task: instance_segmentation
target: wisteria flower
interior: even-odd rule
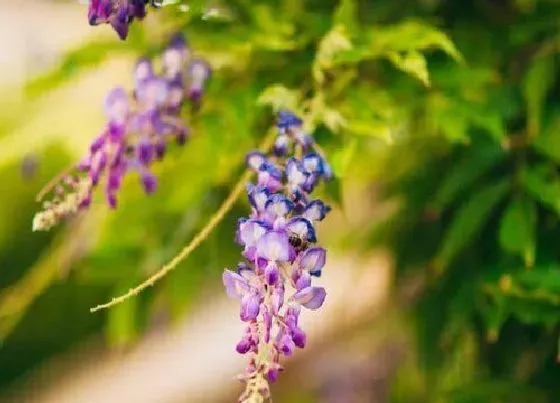
[[[103,105],[106,118],[106,126],[100,135],[91,142],[88,154],[83,157],[72,172],[68,173],[56,187],[56,192],[52,201],[44,203],[44,210],[35,216],[33,226],[34,230],[45,230],[50,228],[62,219],[90,206],[97,187],[101,186],[104,190],[107,203],[113,210],[118,204],[118,194],[125,176],[131,173],[136,174],[146,194],[153,194],[157,188],[157,179],[151,170],[151,165],[156,161],[164,158],[169,140],[174,140],[179,144],[184,144],[189,133],[189,129],[180,116],[190,87],[189,80],[177,79],[177,76],[188,77],[191,71],[190,52],[186,51],[187,42],[183,35],[173,35],[164,57],[167,62],[161,75],[156,74],[151,60],[144,58],[138,60],[134,68],[134,88],[131,94],[121,87],[117,87],[109,91]],[[127,5],[128,17],[140,16],[145,2],[130,2],[95,0],[90,3],[90,15],[92,21],[97,22],[121,18],[124,8],[123,4]],[[170,79],[171,72],[174,78]]]
[[[278,118],[278,134],[271,156],[254,150],[246,155],[246,166],[257,174],[256,183],[246,186],[251,209],[250,217],[240,219],[237,227],[236,240],[244,248],[242,254],[246,261],[239,264],[237,272],[225,270],[223,280],[228,295],[240,301],[240,318],[246,325],[244,333],[235,349],[241,354],[247,354],[249,358],[245,372],[240,377],[246,384],[246,389],[240,398],[240,402],[261,401],[269,396],[269,382],[274,382],[283,368],[280,362],[281,356],[291,356],[297,348],[304,348],[307,342],[306,334],[298,324],[302,307],[311,310],[318,310],[326,299],[326,290],[322,287],[313,285],[313,279],[321,276],[326,260],[326,250],[318,245],[314,223],[323,220],[331,209],[321,199],[310,199],[310,193],[321,179],[328,180],[333,174],[326,174],[328,165],[321,155],[310,150],[312,143],[310,136],[302,132],[303,120],[287,111],[282,111]],[[290,154],[299,155],[306,153],[301,159]]]
[[[93,26],[103,24],[110,24],[117,33],[122,41],[128,36],[129,26],[135,19],[142,20],[146,15],[146,8],[148,4],[156,8],[162,5],[162,0],[89,0],[88,18],[89,24]]]

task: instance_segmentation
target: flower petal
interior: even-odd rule
[[[237,238],[239,243],[247,247],[251,247],[255,246],[259,239],[266,233],[270,226],[266,223],[258,220],[252,219],[248,219],[250,220],[240,221],[238,224]]]
[[[281,134],[276,138],[273,150],[275,155],[279,157],[283,156],[287,153],[289,145],[290,145],[290,137],[285,134]]]
[[[281,194],[273,194],[268,200],[265,205],[266,211],[274,217],[284,217],[292,210],[294,205],[288,198]]]
[[[308,287],[294,294],[293,299],[297,302],[303,306],[308,309],[315,310],[322,306],[326,296],[326,290],[322,287]]]
[[[307,288],[311,286],[311,277],[309,272],[305,271],[301,273],[295,284],[295,286],[297,290],[301,290]]]
[[[258,151],[252,151],[248,153],[247,154],[245,160],[246,166],[256,171],[260,169],[261,165],[265,163],[267,159],[266,155]]]
[[[275,285],[277,282],[279,277],[279,273],[278,268],[275,264],[268,264],[265,269],[265,278],[268,285]]]
[[[315,230],[312,224],[308,219],[301,217],[294,217],[287,223],[286,228],[287,231],[301,239],[307,240],[309,242],[316,242]]]
[[[295,327],[292,331],[292,335],[291,336],[294,343],[297,347],[302,349],[305,347],[306,343],[306,335],[299,327]]]
[[[280,129],[288,129],[295,126],[300,126],[304,123],[300,118],[290,111],[284,110],[280,110],[278,113],[276,126]]]
[[[314,248],[307,249],[302,255],[300,263],[301,269],[308,272],[312,275],[320,275],[321,269],[324,267],[326,259],[326,249],[319,247],[312,247]]]
[[[259,212],[264,212],[267,201],[269,200],[270,192],[267,188],[263,187],[255,186],[251,186],[248,190],[249,201],[254,208]]]
[[[286,175],[289,183],[293,186],[301,186],[307,182],[308,175],[305,171],[301,162],[293,158],[291,158],[287,161],[285,171],[286,169]]]
[[[222,280],[228,296],[233,299],[241,299],[244,295],[248,293],[250,289],[249,285],[246,279],[240,275],[236,273],[226,269],[222,276]]]
[[[282,231],[269,231],[262,236],[257,242],[257,248],[256,253],[257,257],[263,258],[270,262],[283,262],[290,261],[292,254],[291,250],[292,248],[289,242],[287,234]]]
[[[256,294],[250,293],[243,296],[241,300],[241,304],[240,319],[246,322],[256,319],[259,313],[260,309],[260,297]]]
[[[309,173],[320,174],[323,172],[323,160],[318,154],[314,153],[309,153],[303,157],[302,163],[305,171]]]
[[[323,201],[319,200],[314,200],[307,204],[303,213],[303,216],[309,220],[314,221],[320,221],[324,219],[326,215],[330,210],[330,207],[326,205]]]

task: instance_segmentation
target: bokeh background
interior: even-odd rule
[[[560,47],[560,4],[554,0],[422,0],[196,1],[165,7],[132,28],[128,41],[121,43],[109,27],[88,27],[86,6],[74,1],[20,0],[1,5],[0,19],[0,402],[112,403],[234,402],[240,387],[234,377],[245,365],[233,349],[242,332],[235,301],[226,300],[221,284],[221,271],[238,263],[240,250],[233,240],[236,220],[247,212],[248,204],[242,199],[200,248],[156,286],[110,310],[89,314],[89,308],[127,291],[172,258],[204,225],[240,176],[245,151],[257,145],[273,123],[273,109],[284,106],[307,111],[318,140],[332,161],[338,179],[319,190],[335,209],[319,229],[319,239],[330,252],[321,282],[329,292],[324,308],[303,318],[309,337],[308,347],[287,362],[287,370],[273,389],[276,402],[325,402],[560,402],[559,336],[560,302],[560,85],[558,64]],[[102,101],[113,85],[132,86],[132,66],[139,55],[156,57],[176,29],[188,35],[194,53],[209,60],[215,71],[200,114],[190,122],[194,135],[186,148],[176,149],[156,169],[161,185],[156,195],[145,197],[135,177],[127,178],[118,211],[108,211],[100,194],[91,210],[47,233],[31,233],[37,191],[65,165],[80,158],[103,126]]]

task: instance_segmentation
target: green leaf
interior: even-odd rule
[[[348,123],[346,128],[351,134],[361,136],[369,137],[380,138],[386,141],[390,142],[392,138],[392,131],[390,125],[377,119],[365,120],[355,119],[351,119]]]
[[[455,164],[451,170],[445,177],[444,181],[439,188],[433,199],[431,207],[439,212],[444,209],[451,203],[463,192],[471,186],[479,178],[503,160],[504,153],[500,148],[493,146],[488,147],[469,147],[466,152],[463,158]]]
[[[299,92],[296,90],[291,90],[279,84],[275,84],[266,88],[259,96],[257,100],[257,104],[262,105],[267,105],[272,107],[274,111],[278,111],[280,109],[284,109],[297,110],[299,103]]]
[[[431,25],[418,21],[408,21],[402,23],[391,25],[373,27],[360,36],[352,48],[338,53],[332,63],[356,63],[364,60],[368,60],[386,57],[395,52],[420,52],[432,49],[438,49],[444,52],[458,62],[463,62],[463,57],[457,49],[451,39],[443,32]]]
[[[458,211],[453,221],[446,231],[441,248],[435,260],[435,266],[440,271],[446,268],[455,256],[463,250],[482,229],[494,209],[499,202],[510,188],[510,182],[508,177],[494,184],[487,186],[472,196]]]
[[[336,173],[337,177],[343,178],[345,176],[346,172],[352,161],[357,150],[358,143],[357,139],[353,136],[345,146],[340,149],[334,154],[332,159],[333,171]]]
[[[422,54],[417,51],[410,51],[403,54],[396,52],[390,52],[388,55],[388,60],[397,68],[422,82],[426,87],[430,87],[430,82],[426,59]]]
[[[324,192],[329,201],[336,206],[342,208],[343,206],[343,197],[342,182],[336,177],[324,184]]]
[[[558,214],[560,214],[560,180],[553,171],[552,171],[545,165],[539,165],[522,170],[520,178],[521,185],[538,201]]]
[[[317,83],[321,84],[324,80],[324,71],[333,67],[336,56],[345,51],[349,51],[353,46],[348,34],[346,27],[342,25],[337,25],[324,36],[320,41],[312,68],[313,77]]]
[[[124,347],[135,339],[137,332],[137,313],[139,298],[131,298],[124,302],[115,306],[108,310],[107,319],[106,333],[109,345],[116,347]],[[128,291],[128,286],[131,285],[128,281],[126,287],[117,287],[114,292],[116,296]]]
[[[535,238],[536,226],[536,207],[532,201],[525,198],[514,198],[510,203],[502,216],[499,233],[500,244],[505,251],[515,254],[519,254],[524,260],[527,267],[532,267],[534,263],[535,257],[536,242]]]
[[[502,293],[496,292],[493,293],[492,306],[487,306],[480,310],[483,319],[486,325],[486,338],[488,342],[493,343],[497,342],[499,337],[502,326],[508,318],[508,312],[506,308],[506,298]]]
[[[340,0],[339,4],[335,11],[333,18],[333,26],[342,25],[346,27],[349,31],[354,31],[357,27],[357,19],[356,21],[357,11],[356,0]]]
[[[538,152],[552,159],[555,163],[560,164],[560,119],[556,118],[545,127],[539,135],[534,138],[532,145]]]
[[[527,105],[527,131],[530,136],[537,136],[540,131],[540,124],[543,104],[545,100],[547,93],[553,84],[556,76],[556,67],[553,56],[542,57],[532,62],[522,82],[522,89],[524,98]]]

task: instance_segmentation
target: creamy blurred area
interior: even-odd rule
[[[23,91],[23,84],[55,67],[65,53],[88,41],[115,37],[114,33],[106,26],[95,28],[90,27],[87,22],[87,5],[81,4],[76,0],[16,0],[4,1],[0,10],[0,113],[0,119],[10,119],[14,116],[26,116],[10,126],[10,132],[0,132],[0,165],[22,158],[30,152],[39,152],[52,143],[60,144],[71,154],[79,158],[87,148],[91,138],[96,136],[102,121],[102,103],[105,95],[110,88],[119,84],[128,85],[127,79],[133,62],[127,58],[112,57],[93,69],[87,69],[80,75],[48,92],[30,96]],[[52,105],[57,105],[59,113],[53,113]]]
[[[64,50],[76,46],[92,33],[86,21],[86,6],[75,0],[58,1],[46,0],[16,0],[14,1],[2,1],[2,7],[0,13],[0,68],[0,84],[20,84],[26,79],[53,66]]]

